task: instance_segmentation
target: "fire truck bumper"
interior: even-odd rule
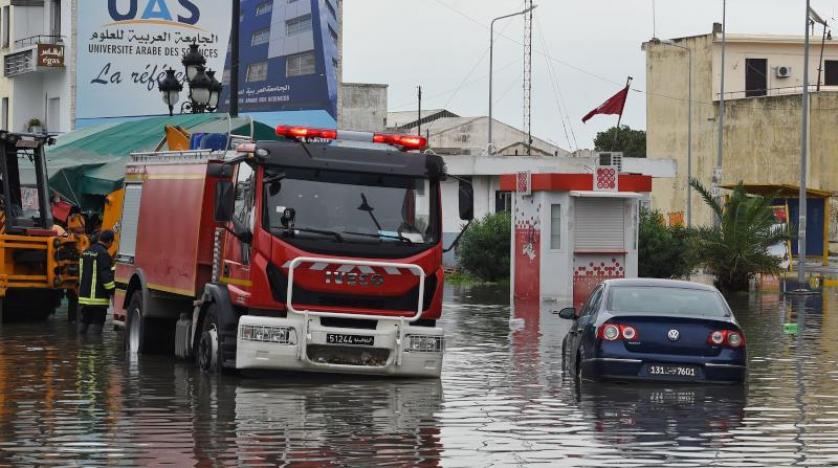
[[[321,325],[319,316],[309,316],[307,327],[304,316],[293,315],[286,318],[279,318],[244,315],[239,322],[237,337],[236,368],[244,369],[288,370],[333,373],[425,377],[438,378],[441,373],[444,338],[442,328],[413,326],[408,322],[386,319],[378,320],[374,328],[346,328]]]

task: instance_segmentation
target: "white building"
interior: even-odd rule
[[[511,192],[501,188],[501,176],[523,172],[530,172],[534,174],[593,174],[597,165],[597,157],[554,157],[454,155],[443,156],[449,174],[470,180],[474,191],[474,218],[480,219],[487,215],[511,209]],[[459,181],[452,178],[442,184],[442,205],[449,208],[443,211],[443,238],[445,247],[451,244],[466,223],[459,219],[457,210],[449,207],[456,207],[458,202]],[[673,178],[676,172],[676,163],[672,160],[651,160],[643,158],[622,158],[622,173],[647,175],[656,178]],[[444,264],[449,265],[457,264],[454,252],[445,253]],[[648,195],[644,195],[640,202],[648,203]]]
[[[438,154],[473,154],[478,155],[487,153],[488,141],[489,120],[488,116],[462,117],[444,109],[423,111],[420,119],[417,112],[392,112],[387,115],[389,131],[408,133],[420,133],[428,138],[430,147]],[[529,154],[526,146],[527,133],[494,118],[492,127],[494,154],[506,156],[520,156]],[[569,152],[552,143],[533,136],[531,156],[570,156]]]
[[[72,99],[74,60],[71,29],[71,0],[0,0],[0,42],[3,59],[3,75],[0,79],[0,127],[16,131],[26,131],[35,118],[50,132],[65,132],[72,128]]]

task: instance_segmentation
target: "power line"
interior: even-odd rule
[[[569,116],[560,87],[558,79],[558,75],[553,69],[551,60],[545,60],[545,64],[547,68],[548,76],[560,116],[560,121],[568,144],[568,148],[572,148],[578,151],[578,145]],[[539,37],[545,50],[549,50],[546,39],[544,35],[540,20],[536,19],[539,33]],[[572,143],[568,131],[568,127],[573,138]]]

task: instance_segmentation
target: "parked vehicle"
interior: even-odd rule
[[[696,381],[736,383],[744,381],[746,374],[746,338],[724,298],[714,287],[690,282],[654,279],[622,279],[606,281],[594,290],[579,312],[572,308],[563,309],[559,314],[562,318],[575,321],[563,342],[563,354],[567,370],[582,379]]]
[[[276,133],[291,139],[240,145],[237,152],[186,151],[134,155],[126,168],[120,242],[116,258],[115,323],[125,325],[127,352],[173,351],[178,357],[193,358],[203,370],[265,369],[439,377],[445,340],[437,321],[441,317],[443,289],[440,182],[447,176],[440,156],[406,151],[425,149],[425,137],[361,133],[280,126]],[[472,186],[461,184],[460,218],[472,219]],[[354,142],[334,141],[345,135]]]

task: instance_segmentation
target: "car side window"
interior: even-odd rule
[[[589,315],[595,316],[599,310],[603,300],[605,296],[604,286],[600,286],[596,294],[597,294],[592,303],[589,311]]]
[[[591,295],[588,301],[582,311],[581,316],[587,316],[593,314],[599,306],[603,288],[600,284],[594,291]]]

